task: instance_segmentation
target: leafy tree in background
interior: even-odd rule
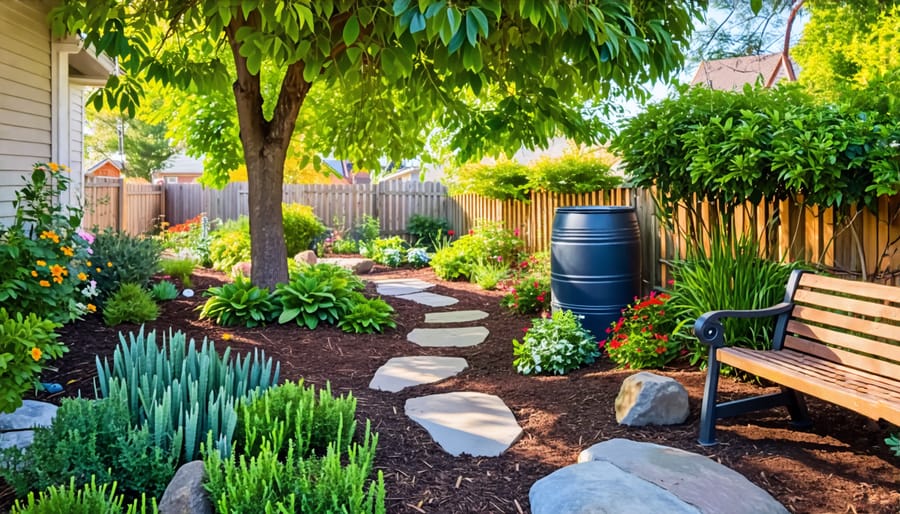
[[[320,118],[309,138],[327,142],[333,153],[371,169],[382,155],[396,162],[416,155],[425,145],[433,127],[443,127],[448,144],[462,161],[495,151],[537,147],[559,133],[581,144],[594,144],[605,128],[597,115],[615,95],[630,98],[646,96],[642,84],[667,78],[683,65],[682,51],[706,0],[581,1],[545,0],[477,0],[461,3],[431,0],[325,0],[321,1],[213,0],[65,0],[50,14],[54,34],[83,32],[86,44],[117,59],[125,74],[111,79],[94,102],[121,107],[133,115],[145,81],[156,81],[191,92],[216,92],[223,106],[230,86],[238,116],[236,125],[195,106],[195,117],[208,120],[193,136],[206,145],[214,160],[220,150],[235,163],[234,147],[220,142],[238,134],[249,181],[249,204],[254,284],[271,287],[288,279],[281,208],[284,163],[304,101],[318,94],[327,117]],[[211,173],[228,171],[224,165]]]
[[[711,0],[704,23],[697,31],[692,40],[689,59],[698,63],[702,60],[711,60],[750,55],[757,55],[780,50],[791,8],[795,0],[770,0],[763,2],[749,2],[745,0]]]

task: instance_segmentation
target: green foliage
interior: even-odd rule
[[[4,307],[0,307],[0,413],[12,412],[22,405],[22,394],[37,385],[39,376],[48,360],[59,358],[69,349],[58,340],[58,335],[55,331],[60,325],[52,321],[39,318],[33,313],[23,316],[20,312],[11,317]]]
[[[513,354],[515,358],[513,362],[517,372],[523,374],[548,373],[563,375],[583,365],[592,363],[600,354],[597,343],[589,331],[584,329],[574,313],[567,310],[557,310],[548,318],[539,318],[532,320],[532,327],[527,330],[522,342],[513,339]]]
[[[86,130],[84,135],[86,155],[85,162],[98,162],[119,152],[119,122],[127,137],[123,138],[125,157],[122,172],[129,177],[140,177],[150,181],[152,172],[165,169],[168,159],[174,155],[176,150],[167,134],[167,126],[165,117],[156,118],[154,111],[162,109],[162,98],[155,98],[143,106],[135,117],[126,117],[116,110],[106,109],[99,112],[93,108],[85,109],[86,124],[91,130]]]
[[[379,218],[364,214],[362,220],[351,232],[351,236],[358,241],[367,243],[376,240],[380,235],[380,223]]]
[[[895,456],[900,457],[900,439],[897,434],[894,434],[889,437],[885,439],[885,443],[887,444],[891,451],[893,451]]]
[[[167,301],[172,300],[178,297],[179,292],[176,286],[171,282],[167,280],[163,280],[151,286],[150,295],[156,301]]]
[[[67,485],[52,486],[46,491],[39,492],[37,496],[30,492],[25,503],[17,500],[9,514],[144,514],[157,512],[155,498],[148,502],[143,496],[139,499],[127,504],[122,496],[116,494],[116,483],[97,485],[94,479],[83,486],[76,486],[73,477]]]
[[[394,309],[386,302],[379,298],[368,299],[358,294],[347,312],[342,315],[338,325],[344,332],[359,333],[366,333],[381,332],[386,328],[395,328],[396,324],[393,319]]]
[[[180,281],[184,287],[192,287],[191,275],[196,266],[195,262],[191,259],[162,259],[160,262],[161,269],[163,274],[168,275]]]
[[[192,338],[189,342],[181,331],[163,337],[158,347],[154,330],[145,337],[142,329],[139,333],[120,334],[120,342],[113,355],[113,362],[97,359],[99,394],[103,397],[120,398],[126,403],[132,426],[148,428],[155,445],[169,452],[178,465],[197,459],[200,445],[209,436],[214,444],[206,447],[208,452],[214,449],[225,455],[229,452],[237,419],[236,404],[251,393],[264,390],[277,383],[281,365],[265,357],[265,352],[255,352],[232,360],[230,347],[220,357],[212,343],[204,339],[199,349]]]
[[[359,252],[358,242],[354,240],[350,239],[336,239],[332,241],[331,252],[335,254],[355,254]]]
[[[34,314],[59,323],[68,323],[95,309],[91,299],[98,294],[97,288],[88,281],[93,273],[89,263],[93,235],[80,229],[82,211],[76,207],[63,208],[59,200],[69,187],[68,168],[52,163],[37,163],[28,177],[23,176],[24,185],[16,191],[16,199],[12,202],[16,210],[13,224],[7,229],[0,227],[0,303],[12,313]]]
[[[282,204],[284,231],[285,241],[288,255],[293,255],[310,248],[314,239],[325,233],[326,228],[314,214],[311,206],[296,204]]]
[[[242,216],[237,220],[226,222],[211,234],[210,251],[210,258],[214,269],[226,272],[230,272],[234,265],[243,262],[250,261],[251,255],[249,228],[249,219]]]
[[[115,326],[126,322],[130,323],[139,324],[157,319],[159,312],[159,308],[150,294],[138,284],[128,283],[122,283],[118,289],[107,301],[103,309],[103,316],[105,324],[109,326]]]
[[[450,229],[450,225],[448,220],[444,218],[439,218],[418,214],[412,214],[408,220],[407,225],[407,231],[417,246],[424,245],[427,251],[434,251],[436,243],[436,235],[445,235]]]
[[[393,267],[399,267],[405,260],[406,253],[408,249],[408,245],[400,236],[394,236],[390,238],[380,238],[364,243],[360,242],[360,253],[368,257],[377,263]]]
[[[102,484],[117,483],[121,491],[131,497],[140,497],[144,492],[159,498],[174,474],[176,458],[156,445],[147,427],[133,428],[125,402],[118,398],[94,400],[79,399],[64,399],[51,426],[36,429],[33,444],[24,450],[14,448],[6,451],[0,473],[16,490],[20,497],[27,492],[70,483],[80,486],[97,481]]]
[[[234,282],[217,287],[211,287],[203,294],[209,298],[201,308],[200,319],[209,318],[213,319],[216,324],[223,326],[239,326],[254,327],[266,324],[276,317],[278,308],[272,299],[268,289],[254,286],[248,278],[239,275],[234,278]]]
[[[151,278],[159,269],[159,263],[162,250],[157,240],[143,236],[136,237],[123,232],[117,232],[109,228],[97,234],[93,246],[92,261],[94,265],[92,275],[103,297],[107,298],[118,289],[122,283],[126,282],[136,284],[142,287],[147,287]]]
[[[526,275],[513,284],[509,291],[501,301],[501,305],[520,314],[535,314],[549,311],[551,300],[550,279],[549,274],[539,274],[535,275]]]
[[[572,193],[585,193],[616,188],[621,185],[621,179],[611,174],[611,168],[608,161],[596,155],[570,153],[558,158],[541,158],[531,166],[528,188],[532,190],[545,191],[567,194]]]
[[[680,323],[676,322],[675,313],[666,305],[671,298],[670,294],[658,294],[653,290],[648,297],[637,299],[622,312],[622,316],[607,329],[607,340],[601,343],[610,359],[622,368],[634,369],[661,368],[677,357],[682,346],[677,336],[683,325],[690,320],[686,319]]]
[[[802,195],[806,204],[844,208],[857,202],[875,208],[877,196],[900,192],[900,123],[875,114],[818,104],[795,87],[753,88],[747,86],[742,93],[696,88],[682,90],[678,96],[648,107],[647,111],[629,120],[612,145],[623,155],[626,170],[638,187],[656,186],[663,218],[668,220],[679,205],[688,207],[694,196],[717,201],[722,206]]]
[[[483,289],[488,290],[494,290],[498,284],[509,276],[510,271],[508,266],[504,263],[495,259],[483,260],[476,264],[471,269],[471,275],[470,280]]]
[[[350,307],[349,293],[345,304],[338,304],[338,297],[334,292],[335,287],[333,283],[320,281],[316,278],[300,274],[295,277],[287,284],[278,284],[275,293],[277,300],[281,303],[282,309],[277,321],[282,324],[295,321],[298,326],[304,326],[310,330],[315,329],[321,321],[331,324],[337,323],[343,313]]]
[[[448,192],[452,195],[474,193],[490,198],[502,200],[519,200],[523,201],[528,199],[528,190],[529,176],[527,167],[515,161],[507,160],[501,160],[493,164],[470,163],[463,166],[450,176],[448,187]]]
[[[480,262],[491,260],[507,264],[515,262],[524,243],[515,233],[506,229],[498,222],[487,222],[482,220],[471,232],[452,242],[450,246],[445,246],[436,251],[432,258],[431,265],[438,277],[447,280],[452,280],[460,278],[470,278],[473,270]]]
[[[715,230],[708,246],[692,244],[688,246],[686,258],[672,262],[672,271],[675,279],[667,306],[680,319],[694,320],[710,310],[743,310],[765,308],[782,301],[785,291],[785,285],[792,270],[803,265],[798,263],[787,265],[761,258],[757,241],[746,235],[725,234],[720,230]],[[726,345],[751,348],[761,350],[771,348],[774,320],[763,318],[723,318]],[[705,362],[708,348],[695,338],[688,341],[691,363]]]
[[[294,444],[293,448],[299,457],[306,458],[314,455],[323,456],[330,444],[336,445],[338,451],[342,453],[346,451],[356,433],[356,422],[355,417],[357,402],[351,393],[335,398],[329,383],[317,393],[315,386],[304,387],[302,380],[298,382],[289,382],[270,388],[261,394],[252,396],[243,402],[239,410],[238,423],[235,439],[241,454],[256,455],[266,440],[271,441],[266,435],[272,433],[284,434],[290,438],[277,441],[279,445],[271,448],[282,459],[286,457],[288,440]]]
[[[212,240],[210,234],[210,223],[204,212],[180,224],[171,225],[163,220],[159,226],[159,232],[155,237],[163,248],[174,251],[179,259],[188,259],[206,267],[211,266],[212,262],[210,256],[210,244]]]

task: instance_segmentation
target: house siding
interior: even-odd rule
[[[51,46],[49,30],[46,23],[46,11],[37,3],[15,0],[0,1],[0,33],[5,34],[0,50],[0,224],[8,225],[14,214],[12,203],[16,192],[23,184],[21,177],[29,171],[35,162],[49,161],[51,157],[51,121],[52,115],[51,96]]]
[[[83,199],[80,194],[83,190],[83,158],[84,148],[83,143],[84,121],[84,88],[70,83],[69,102],[70,109],[69,114],[70,125],[69,132],[69,158],[67,164],[71,169],[71,177],[72,181],[71,188],[74,197],[70,199],[77,205],[83,205]]]

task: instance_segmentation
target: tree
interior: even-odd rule
[[[532,148],[560,133],[579,143],[594,144],[604,127],[597,116],[612,96],[643,97],[643,84],[667,78],[684,62],[681,51],[706,0],[579,1],[491,0],[452,1],[298,0],[66,0],[50,14],[54,34],[83,31],[85,43],[117,59],[125,75],[112,78],[94,101],[134,111],[143,80],[158,81],[186,90],[223,92],[231,82],[243,158],[248,170],[253,282],[268,287],[288,278],[280,202],[285,160],[303,102],[318,88],[331,117],[316,130],[317,137],[331,144],[336,154],[370,169],[381,155],[396,161],[412,156],[425,145],[432,127],[442,127],[461,161],[500,149],[511,153],[521,145]],[[235,127],[213,125],[203,129],[208,141]]]
[[[84,136],[88,161],[94,162],[117,155],[119,151],[119,126],[123,129],[123,144],[125,156],[123,171],[124,176],[150,179],[151,173],[164,168],[167,160],[176,152],[167,136],[167,127],[165,122],[154,122],[149,119],[144,107],[132,118],[123,117],[120,112],[107,109],[99,111],[90,108],[86,110],[86,121],[91,130]],[[154,102],[149,105],[159,107],[159,102]]]
[[[705,18],[705,24],[694,34],[690,59],[698,61],[762,54],[774,50],[773,45],[781,41],[784,35],[792,6],[795,2],[791,0],[771,0],[764,2],[748,2],[744,0],[712,0]]]

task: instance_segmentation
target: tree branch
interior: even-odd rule
[[[251,13],[249,19],[239,15],[233,18],[225,30],[234,59],[237,78],[233,86],[237,107],[241,138],[244,145],[245,152],[257,152],[261,151],[268,128],[263,113],[263,99],[261,94],[260,77],[249,72],[246,58],[240,54],[241,43],[236,39],[236,34],[239,28],[249,25],[254,25],[258,15]]]

